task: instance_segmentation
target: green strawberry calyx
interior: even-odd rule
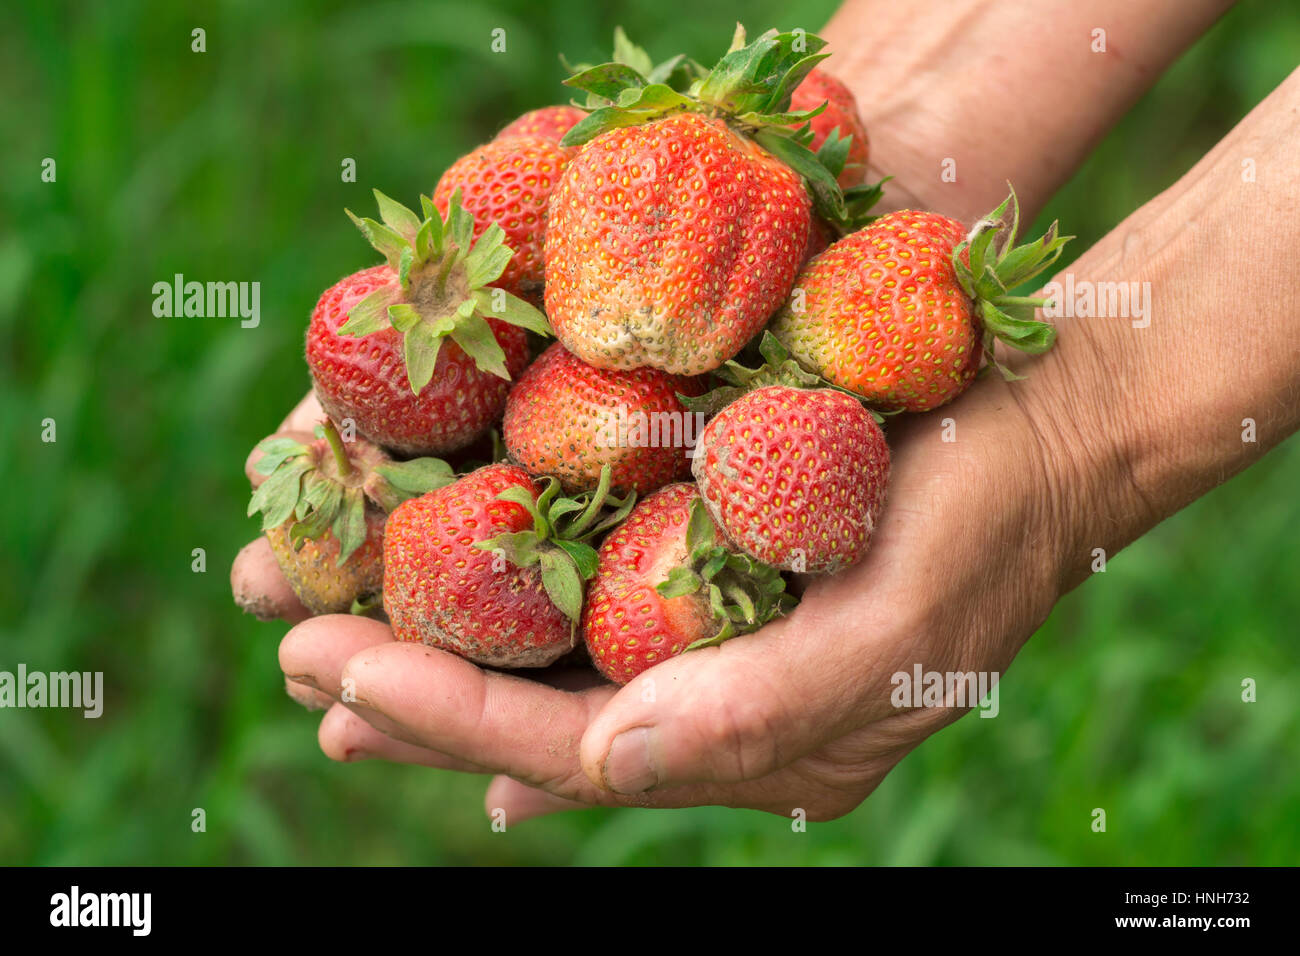
[[[879,216],[873,214],[873,209],[883,197],[884,187],[893,177],[887,176],[875,183],[866,183],[843,190],[843,214],[824,217],[837,236],[843,237],[871,225]],[[817,158],[837,180],[847,163],[849,149],[853,136],[841,137],[839,126],[833,128],[817,151]]]
[[[319,441],[308,445],[287,437],[267,438],[256,447],[264,453],[254,468],[267,479],[254,491],[248,507],[248,516],[262,512],[261,530],[269,531],[291,521],[289,532],[294,549],[299,551],[308,539],[317,539],[329,532],[341,543],[336,565],[342,567],[367,537],[367,508],[387,513],[408,499],[451,483],[456,478],[450,465],[437,458],[421,458],[394,463],[380,448],[362,440],[344,442],[333,422],[326,420],[314,429]]]
[[[628,67],[650,84],[664,84],[677,91],[687,91],[693,82],[707,74],[707,69],[683,54],[678,54],[656,65],[647,50],[631,41],[621,25],[614,28],[613,51],[609,63]],[[588,91],[585,103],[573,101],[573,105],[588,111],[611,105],[611,101],[595,92]],[[598,64],[584,63],[572,64],[561,54],[560,63],[572,75],[581,74],[597,68]]]
[[[429,197],[421,196],[423,218],[375,189],[382,222],[346,212],[395,273],[394,279],[356,303],[338,330],[339,334],[361,337],[392,327],[402,333],[406,373],[412,392],[418,395],[431,380],[443,342],[450,338],[471,358],[479,369],[509,380],[505,354],[486,319],[491,318],[547,336],[552,334],[544,313],[501,288],[489,287],[501,277],[514,252],[504,244],[504,230],[493,222],[474,243],[474,216],[462,206],[460,189],[451,196],[446,216],[440,215]]]
[[[974,225],[965,239],[953,249],[952,262],[961,288],[973,301],[984,328],[983,348],[991,363],[1009,380],[1021,378],[994,359],[994,339],[1028,354],[1041,354],[1053,348],[1057,333],[1051,324],[1034,319],[1036,310],[1049,304],[1050,299],[1012,295],[1010,291],[1034,278],[1055,263],[1066,245],[1074,236],[1058,236],[1058,223],[1054,221],[1039,239],[1017,246],[1016,240],[1020,222],[1018,200],[1012,188],[1009,196],[992,212]]]
[[[544,489],[535,496],[529,489],[519,486],[508,488],[496,496],[498,500],[509,501],[524,507],[533,519],[533,527],[522,531],[505,533],[474,544],[480,550],[502,550],[507,561],[518,567],[540,566],[543,586],[554,604],[576,625],[580,618],[586,583],[596,573],[597,553],[591,542],[624,520],[636,503],[635,491],[619,498],[610,494],[611,475],[609,465],[604,465],[596,489],[570,497],[561,496],[560,481],[548,476]]]
[[[684,92],[670,85],[670,76],[648,76],[627,62],[612,62],[585,69],[566,79],[565,84],[587,92],[589,115],[570,129],[561,142],[565,147],[582,145],[602,133],[621,127],[640,125],[679,112],[694,112],[725,121],[730,127],[747,136],[803,178],[813,198],[818,213],[834,223],[847,217],[844,195],[831,171],[809,147],[813,137],[810,120],[825,110],[826,102],[813,110],[790,111],[791,94],[816,65],[830,55],[820,52],[827,43],[820,36],[802,31],[780,33],[772,29],[748,43],[743,26],[738,24],[730,50],[707,72],[698,71]]]
[[[784,345],[769,331],[764,330],[759,343],[759,353],[764,361],[761,365],[751,368],[733,359],[714,371],[713,375],[723,384],[698,397],[678,394],[678,399],[688,411],[711,416],[749,392],[769,386],[782,386],[804,389],[830,389],[841,392],[865,404],[865,397],[830,383],[824,378],[803,368]],[[867,406],[878,424],[884,421],[883,413]]]
[[[694,594],[704,594],[720,629],[713,635],[693,642],[685,650],[717,645],[733,637],[757,630],[774,618],[786,613],[797,604],[797,598],[785,590],[786,583],[779,570],[748,555],[732,550],[719,541],[716,528],[701,498],[691,502],[687,530],[687,562],[672,569],[666,579],[656,586],[657,593],[668,599]]]

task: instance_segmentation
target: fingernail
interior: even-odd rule
[[[654,743],[654,729],[642,727],[623,732],[613,741],[603,767],[603,778],[608,789],[619,794],[637,794],[647,791],[659,783],[659,773],[653,759]]]

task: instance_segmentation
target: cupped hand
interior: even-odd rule
[[[487,791],[487,808],[514,820],[593,804],[674,807],[717,803],[826,820],[855,808],[912,748],[965,711],[955,706],[894,707],[894,674],[914,672],[1001,674],[1076,572],[1063,566],[1074,549],[1088,495],[1079,483],[1079,435],[1056,424],[1074,410],[1066,374],[1048,403],[1035,403],[1025,385],[984,379],[951,407],[890,423],[893,474],[884,515],[865,560],[845,573],[811,582],[795,612],[754,634],[665,661],[621,689],[602,682],[593,671],[562,667],[524,675],[488,671],[438,649],[396,642],[385,624],[343,615],[310,618],[288,589],[265,542],[254,542],[237,559],[231,578],[240,604],[260,616],[280,616],[296,624],[281,643],[280,660],[292,696],[310,706],[329,706],[320,728],[321,747],[334,760],[383,759],[496,776]],[[1114,17],[1133,17],[1135,70],[1106,69],[1062,27],[1044,36],[1039,22],[1010,5],[968,0],[951,20],[952,44],[928,31],[902,32],[888,50],[864,41],[883,12],[876,4],[853,0],[828,28],[839,71],[857,91],[873,137],[873,169],[896,176],[886,208],[918,204],[970,221],[997,203],[1009,178],[1017,184],[1026,218],[1031,217],[1113,120],[1223,6],[1222,0],[1198,2],[1194,17],[1168,1],[1142,12],[1115,3]],[[307,432],[322,414],[310,395],[280,428]],[[983,61],[971,63],[971,30],[983,30]],[[978,123],[958,106],[978,103]],[[1076,14],[1064,4],[1052,23]]]
[[[797,610],[759,632],[665,661],[621,689],[605,683],[592,671],[560,667],[524,676],[485,670],[446,651],[394,641],[386,625],[341,614],[301,620],[280,647],[280,664],[298,694],[333,703],[320,728],[321,747],[336,760],[375,758],[495,775],[486,804],[514,821],[545,812],[592,804],[673,807],[708,804],[756,808],[787,816],[800,810],[813,820],[836,817],[856,807],[910,749],[963,712],[957,707],[896,708],[891,702],[895,673],[923,671],[1000,674],[1057,598],[1058,515],[1042,504],[1055,468],[1055,450],[1041,444],[1007,385],[988,379],[962,401],[954,435],[945,412],[899,420],[889,429],[894,461],[888,505],[865,561],[843,574],[811,581]]]

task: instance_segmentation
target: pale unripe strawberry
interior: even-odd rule
[[[345,443],[332,422],[327,420],[316,428],[317,440],[306,445],[288,437],[270,438],[258,445],[262,455],[255,468],[265,478],[254,492],[247,513],[262,513],[262,527],[287,583],[312,614],[346,613],[355,603],[379,595],[383,581],[383,534],[388,513],[409,498],[452,481],[451,467],[439,459],[427,458],[395,463],[378,447],[359,438]]]

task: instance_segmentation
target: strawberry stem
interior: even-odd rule
[[[341,478],[346,477],[351,474],[353,467],[348,457],[339,433],[331,420],[327,419],[322,423],[323,435],[331,449]]]

